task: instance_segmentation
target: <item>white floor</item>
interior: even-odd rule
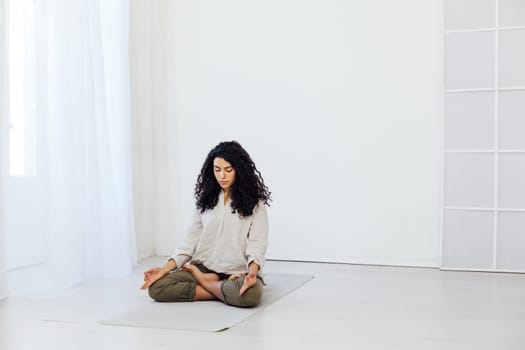
[[[137,298],[146,298],[145,293],[138,290],[144,269],[155,264],[158,258],[144,262],[129,278],[109,281],[95,281],[65,293],[58,305],[52,298],[36,299],[9,298],[0,302],[0,350],[40,349],[209,349],[331,349],[476,349],[525,350],[525,275],[463,272],[449,272],[430,269],[268,261],[266,272],[313,274],[315,279],[231,329],[218,333],[195,332],[100,325],[98,321],[110,315],[133,307]]]

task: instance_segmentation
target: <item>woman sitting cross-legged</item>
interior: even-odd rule
[[[232,141],[220,143],[210,151],[204,162],[195,188],[196,208],[191,225],[183,242],[163,266],[151,268],[144,273],[144,283],[140,289],[148,289],[149,294],[154,300],[169,302],[219,299],[229,305],[241,307],[254,307],[261,301],[263,287],[261,272],[264,265],[268,239],[268,221],[266,207],[271,200],[270,193],[254,163],[239,143]]]

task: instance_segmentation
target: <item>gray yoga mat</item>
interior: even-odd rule
[[[178,303],[160,303],[149,300],[142,306],[101,321],[104,325],[158,328],[198,331],[216,332],[225,330],[232,327],[298,288],[314,277],[309,275],[285,274],[265,274],[264,278],[266,283],[261,302],[256,308],[245,309],[229,306],[217,301],[209,301]]]

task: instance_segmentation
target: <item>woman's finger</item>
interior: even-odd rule
[[[144,290],[148,288],[149,286],[149,285],[147,281],[143,283],[143,285],[139,288],[142,290]]]

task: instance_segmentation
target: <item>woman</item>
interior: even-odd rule
[[[266,206],[271,200],[270,193],[254,163],[239,143],[232,141],[220,143],[210,151],[203,165],[195,188],[196,208],[191,225],[182,244],[162,267],[156,267],[146,271],[141,289],[148,289],[150,296],[157,301],[186,301],[219,299],[227,304],[242,307],[254,307],[260,302],[263,286],[260,274],[265,262],[265,255],[267,247],[268,225]]]

